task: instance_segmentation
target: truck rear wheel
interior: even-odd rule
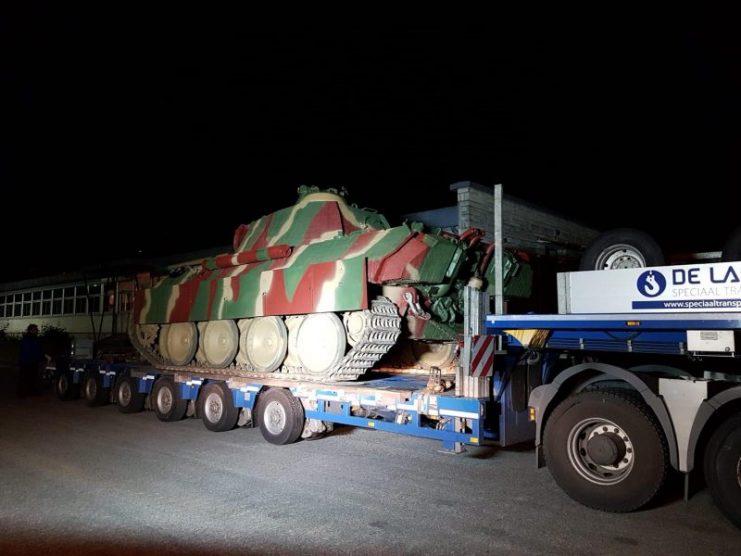
[[[724,514],[732,523],[741,529],[741,415],[737,415],[722,423],[711,437],[705,452],[704,471],[708,488],[715,502]]]
[[[133,413],[142,411],[144,408],[146,394],[139,393],[137,380],[130,376],[121,376],[116,384],[114,394],[119,411],[123,413]]]
[[[544,432],[544,454],[551,474],[562,489],[575,500],[589,507],[609,512],[628,512],[639,508],[647,503],[657,494],[665,479],[668,463],[666,442],[655,419],[644,404],[620,393],[592,391],[577,394],[568,398],[558,405],[547,422]]]
[[[239,415],[239,410],[234,406],[232,394],[230,390],[224,382],[211,382],[203,388],[198,399],[198,413],[207,429],[214,432],[221,432],[232,430],[236,425]]]
[[[301,435],[304,424],[304,413],[302,403],[287,390],[278,388],[273,388],[259,395],[257,402],[257,421],[263,436],[268,442],[278,445],[283,445],[295,442]]]
[[[152,390],[151,399],[151,405],[154,412],[158,419],[165,422],[177,421],[184,418],[187,408],[187,401],[180,396],[178,389],[174,381],[169,377],[163,377],[156,381]]]

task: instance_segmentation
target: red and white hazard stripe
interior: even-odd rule
[[[472,336],[471,351],[471,355],[470,376],[477,377],[490,377],[493,373],[494,351],[494,336],[488,335]]]

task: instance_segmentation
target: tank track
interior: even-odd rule
[[[369,369],[386,354],[397,341],[401,331],[401,318],[395,305],[388,299],[384,297],[379,297],[371,302],[371,309],[364,310],[367,325],[354,347],[350,349],[340,362],[322,376],[306,373],[302,367],[290,367],[283,365],[280,374],[305,380],[337,381],[355,380]]]
[[[204,374],[214,374],[226,377],[253,378],[286,378],[313,381],[354,381],[372,367],[395,345],[401,332],[401,320],[396,305],[387,298],[380,297],[372,301],[370,309],[364,310],[367,325],[355,345],[345,355],[342,360],[322,375],[308,373],[300,366],[282,366],[279,371],[268,373],[259,372],[247,366],[232,365],[226,368],[217,368],[205,367],[194,364],[183,366],[171,366],[156,352],[142,344],[132,321],[129,327],[129,336],[134,346],[152,365],[165,370],[185,372],[203,371]]]

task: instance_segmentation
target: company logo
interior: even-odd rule
[[[637,280],[637,290],[643,295],[647,297],[655,297],[663,293],[666,287],[666,278],[659,272],[654,270],[650,270],[642,273]]]

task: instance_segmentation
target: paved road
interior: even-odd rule
[[[564,554],[741,554],[741,534],[720,515],[704,490],[687,503],[670,496],[651,509],[627,515],[606,514],[590,510],[571,501],[556,487],[546,470],[535,470],[533,451],[476,448],[459,457],[438,453],[438,442],[344,427],[325,439],[280,447],[265,443],[258,429],[240,429],[225,433],[209,433],[197,419],[161,424],[151,412],[124,416],[113,406],[89,408],[81,401],[61,402],[49,394],[23,400],[12,399],[12,378],[8,369],[0,369],[0,554],[50,553],[99,554]]]

